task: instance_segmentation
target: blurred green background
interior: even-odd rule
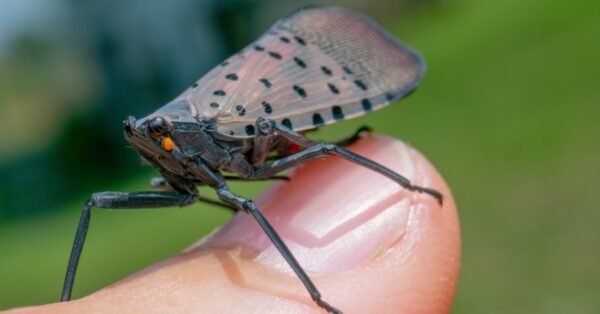
[[[371,15],[399,38],[420,50],[428,62],[428,73],[417,93],[400,103],[373,114],[323,129],[316,136],[322,139],[337,139],[364,124],[407,141],[423,151],[443,173],[452,188],[459,207],[463,236],[463,265],[453,313],[600,313],[600,242],[598,200],[600,113],[600,1],[449,0],[405,1],[364,0],[318,2],[344,6]],[[297,1],[148,1],[2,0],[0,10],[0,309],[57,301],[82,203],[92,192],[106,190],[144,190],[154,170],[139,166],[135,152],[124,145],[121,122],[127,115],[142,116],[166,103],[217,63],[262,33],[273,21],[302,5]],[[230,213],[200,204],[189,208],[128,212],[95,211],[73,296],[83,296],[180,250],[229,219]],[[257,195],[267,184],[234,184],[234,189],[245,195]]]

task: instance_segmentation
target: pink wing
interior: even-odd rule
[[[231,137],[244,138],[255,136],[255,121],[260,117],[275,120],[297,131],[309,129],[362,115],[370,111],[378,109],[406,95],[414,89],[424,74],[424,63],[418,53],[394,40],[391,36],[367,17],[337,8],[311,8],[299,10],[279,21],[256,41],[212,70],[178,98],[188,99],[201,116],[216,119],[218,132]]]

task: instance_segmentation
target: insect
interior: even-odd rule
[[[343,146],[357,138],[359,133],[337,144],[315,142],[305,137],[302,132],[365,114],[381,108],[407,95],[414,90],[424,75],[424,62],[417,52],[401,44],[369,18],[340,8],[313,8],[299,10],[280,20],[254,42],[216,67],[171,102],[142,119],[128,118],[124,122],[124,135],[128,143],[162,175],[154,184],[167,186],[170,191],[132,192],[105,192],[93,194],[85,206],[77,229],[64,284],[61,301],[70,300],[77,266],[89,225],[92,208],[124,209],[185,206],[198,202],[214,202],[199,195],[197,188],[201,184],[212,187],[224,205],[249,214],[255,219],[301,281],[316,304],[331,313],[342,313],[339,309],[327,303],[304,270],[253,201],[230,191],[224,172],[237,174],[241,180],[258,180],[276,178],[278,173],[308,161],[334,155],[341,157],[386,176],[408,190],[428,194],[442,203],[442,195],[434,189],[413,185],[407,178],[375,162],[347,150]]]

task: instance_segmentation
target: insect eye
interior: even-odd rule
[[[162,136],[166,134],[168,130],[168,126],[166,121],[161,117],[156,117],[149,121],[148,127],[150,131],[150,133],[153,137],[157,137]]]

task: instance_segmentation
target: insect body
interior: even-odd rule
[[[106,192],[93,194],[84,208],[74,243],[63,289],[62,300],[70,300],[76,269],[87,231],[92,207],[107,208],[137,208],[182,206],[206,200],[198,194],[197,185],[211,186],[225,205],[250,214],[259,224],[302,282],[316,304],[332,313],[342,312],[326,302],[285,244],[251,200],[233,193],[228,186],[222,171],[236,173],[242,180],[257,180],[273,178],[280,172],[310,160],[337,155],[386,176],[409,190],[429,194],[442,202],[442,195],[436,190],[414,185],[406,178],[379,164],[344,149],[342,145],[314,142],[303,136],[303,131],[362,115],[382,107],[410,93],[420,81],[424,72],[424,64],[417,52],[399,43],[368,18],[339,8],[310,8],[300,10],[280,20],[256,41],[212,70],[177,98],[148,116],[138,120],[130,116],[124,123],[125,138],[139,154],[159,171],[170,191],[138,192]],[[273,162],[267,156],[276,156]]]

